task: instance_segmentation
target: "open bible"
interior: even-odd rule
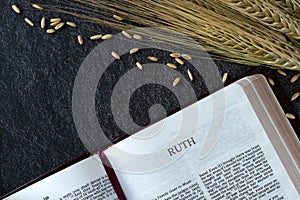
[[[15,199],[43,199],[47,200],[58,199],[64,200],[69,199],[79,200],[100,199],[159,200],[252,199],[300,199],[300,144],[298,139],[264,77],[259,74],[242,79],[164,119],[115,144],[99,154],[96,154],[4,198],[8,200]]]

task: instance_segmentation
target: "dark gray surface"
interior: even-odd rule
[[[86,37],[93,34],[89,29],[95,29],[102,33],[110,33],[111,30],[95,25],[88,24],[68,16],[32,10],[23,0],[10,1],[2,1],[0,9],[0,48],[0,66],[1,70],[0,85],[0,123],[1,145],[1,183],[0,196],[5,194],[80,155],[87,152],[78,137],[72,118],[72,90],[75,77],[82,61],[98,42],[87,41],[82,47],[77,42],[77,34],[81,34]],[[222,72],[230,72],[228,83],[247,75],[261,72],[274,78],[276,85],[275,93],[286,111],[293,113],[300,119],[300,99],[290,104],[289,99],[292,94],[300,90],[300,81],[290,85],[289,80],[296,72],[288,72],[288,77],[283,77],[267,69],[241,66],[218,61],[217,64]],[[39,28],[33,28],[24,23],[24,17],[28,17],[38,24],[41,16],[60,16],[65,20],[75,21],[84,28],[60,30],[56,35],[49,35]],[[11,4],[18,4],[22,10],[21,16],[14,13],[11,8]],[[105,121],[108,117],[98,114],[99,120]],[[299,135],[299,128],[296,128],[297,120],[293,124]],[[147,95],[147,90],[144,94],[139,92],[143,100],[143,95]],[[139,104],[139,108],[148,107]],[[100,89],[106,85],[99,85]],[[110,139],[117,139],[116,135]],[[285,92],[281,93],[281,87]],[[135,97],[135,102],[139,99]],[[97,103],[101,105],[102,101]]]

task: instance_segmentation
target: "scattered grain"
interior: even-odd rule
[[[102,35],[100,34],[96,34],[98,35],[94,35],[89,38],[92,40],[98,40],[102,38]]]
[[[139,48],[134,48],[130,50],[130,54],[133,54],[139,51]]]
[[[190,70],[188,68],[187,72],[190,80],[193,81],[194,79],[194,78]]]
[[[268,79],[269,83],[273,86],[275,85],[275,83],[273,79],[269,78]]]
[[[76,28],[78,26],[73,22],[66,22],[67,25],[71,27]]]
[[[18,6],[14,5],[12,5],[12,9],[17,13],[20,14],[21,11]]]
[[[83,37],[80,35],[77,36],[78,42],[80,45],[83,45],[84,41],[83,42]]]
[[[115,15],[113,15],[113,18],[119,21],[123,21],[124,20],[121,16]]]
[[[178,86],[179,81],[180,83],[181,78],[179,77],[177,77],[173,82],[173,84],[174,88],[177,84]]]
[[[64,26],[66,24],[64,22],[60,22],[60,23],[56,25],[54,29],[57,30],[58,30]]]
[[[170,56],[174,58],[178,58],[181,57],[181,54],[177,53],[173,52],[175,53],[171,53]]]
[[[148,56],[147,58],[152,61],[157,62],[158,60],[158,58],[153,56]]]
[[[292,83],[296,82],[299,78],[300,77],[300,73],[297,74],[291,78],[290,82]]]
[[[51,23],[56,22],[58,22],[58,24],[61,20],[61,18],[51,18],[50,21]]]
[[[141,40],[143,39],[141,35],[135,34],[133,36],[134,39]]]
[[[167,63],[167,66],[174,69],[177,69],[177,66],[175,64],[171,63]]]
[[[26,23],[33,27],[34,25],[34,23],[28,18],[26,18],[24,19]]]
[[[40,24],[42,29],[44,29],[46,25],[46,18],[44,16],[41,20],[41,24]]]
[[[36,4],[32,4],[32,7],[39,10],[43,10],[43,7],[39,6],[41,5]]]
[[[137,67],[141,70],[143,69],[143,67],[141,63],[140,62],[136,62]]]
[[[289,119],[296,119],[295,115],[288,113],[286,113],[286,117]]]
[[[278,69],[280,70],[277,70],[278,73],[284,76],[288,75],[284,72],[285,71]]]
[[[61,22],[59,21],[55,22],[53,22],[49,25],[55,27],[57,25]]]
[[[184,61],[177,57],[176,56],[175,61],[181,65],[184,65]]]
[[[291,98],[291,101],[293,101],[297,99],[300,95],[300,92],[296,92]]]
[[[132,39],[132,36],[126,31],[122,31],[122,34],[126,37],[130,39]]]
[[[107,35],[103,35],[101,38],[102,40],[106,40],[112,38],[112,34],[105,34]]]
[[[187,60],[191,60],[192,58],[190,55],[186,54],[182,54],[181,57]]]
[[[48,29],[46,31],[48,34],[52,34],[56,32],[55,29]]]
[[[228,77],[228,73],[226,73],[228,72],[224,73],[222,80],[223,83],[225,83]]]
[[[120,55],[115,52],[112,52],[111,55],[116,59],[120,60]]]

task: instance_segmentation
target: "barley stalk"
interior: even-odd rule
[[[296,16],[294,17],[300,18],[300,2],[296,0],[268,0],[271,2],[269,3],[274,3],[279,7],[280,7],[285,11],[291,15]]]
[[[285,14],[279,16],[271,9],[266,8],[267,3],[258,7],[253,4],[247,7],[243,6],[243,2],[255,2],[252,0],[224,0],[225,3],[232,4],[240,14],[233,18],[229,11],[228,6],[222,10],[225,4],[216,5],[216,10],[208,6],[212,3],[200,4],[205,0],[194,0],[190,1],[182,0],[167,0],[161,1],[141,0],[123,0],[121,4],[118,0],[90,0],[86,1],[82,0],[69,0],[77,11],[81,11],[81,13],[73,11],[72,9],[66,10],[59,8],[54,8],[54,11],[62,12],[77,16],[86,20],[107,26],[124,30],[135,28],[134,25],[118,21],[111,17],[110,12],[123,17],[127,20],[151,27],[158,27],[178,32],[182,34],[190,37],[200,42],[206,50],[213,52],[230,61],[252,65],[265,65],[278,68],[300,70],[300,50],[298,46],[288,42],[277,31],[283,32],[290,37],[297,38],[299,33],[299,25],[285,18]],[[198,46],[191,42],[178,37],[167,34],[153,32],[133,33],[130,34],[139,34],[143,36],[150,36],[157,41],[177,45],[185,44],[191,50],[198,51]],[[255,22],[264,23],[264,27],[256,24]],[[95,12],[95,9],[101,10],[101,12]],[[266,27],[273,27],[273,31]],[[241,4],[231,2],[242,2]]]

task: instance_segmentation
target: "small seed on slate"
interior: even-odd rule
[[[18,6],[14,5],[12,5],[12,9],[17,13],[20,14],[21,11]]]
[[[190,70],[188,68],[187,72],[190,80],[193,81],[194,78]]]
[[[152,61],[157,62],[158,60],[158,58],[153,56],[148,56],[147,58]]]
[[[228,77],[228,73],[226,73],[228,72],[224,73],[222,80],[223,83],[225,83]]]
[[[174,52],[175,53],[171,53],[170,56],[174,58],[177,58],[181,57],[181,54]]]
[[[121,17],[117,15],[113,15],[113,18],[119,21],[123,21],[124,19]]]
[[[102,40],[106,40],[112,38],[112,34],[105,34],[107,35],[103,35],[101,38]]]
[[[268,79],[269,83],[273,86],[275,85],[275,83],[273,79],[269,78]]]
[[[41,5],[36,4],[32,4],[32,7],[39,10],[43,10],[43,7],[39,6]]]
[[[192,58],[190,55],[186,54],[182,54],[181,57],[187,60],[191,60]]]
[[[116,59],[120,60],[120,55],[115,52],[112,52],[111,55]]]
[[[291,78],[290,82],[292,83],[296,82],[299,78],[300,77],[300,73],[297,74]]]
[[[67,25],[71,27],[76,28],[78,26],[73,22],[66,22]]]
[[[136,62],[137,67],[141,70],[143,69],[143,67],[141,63],[140,62]]]
[[[83,45],[84,41],[83,42],[83,37],[80,35],[77,36],[78,42],[80,45]]]
[[[291,98],[291,101],[293,101],[297,99],[300,95],[300,92],[296,92]]]
[[[290,119],[296,119],[295,115],[288,113],[286,113],[286,117]]]
[[[284,72],[285,71],[278,69],[280,70],[277,70],[278,73],[284,76],[288,75]]]
[[[133,54],[139,51],[139,48],[134,48],[130,50],[130,54]]]
[[[65,24],[66,23],[62,22],[58,24],[57,24],[54,29],[57,30],[58,30],[64,26]]]
[[[41,28],[44,29],[46,25],[46,18],[44,16],[41,20]]]
[[[174,69],[177,69],[177,66],[175,64],[171,63],[167,63],[167,66]]]
[[[142,40],[142,36],[137,34],[135,34],[134,33],[133,38],[138,40]]]
[[[126,37],[130,39],[132,39],[132,36],[126,31],[122,31],[122,34]]]
[[[59,18],[51,18],[50,21],[51,23],[55,22],[59,22],[58,23],[62,20]]]
[[[180,58],[176,57],[175,60],[175,61],[181,65],[184,65],[184,63]]]
[[[178,86],[179,81],[180,83],[181,78],[179,77],[177,77],[173,82],[173,84],[174,88],[177,84]]]
[[[26,23],[33,27],[34,25],[34,23],[28,18],[26,18],[24,19]]]
[[[55,22],[53,22],[49,25],[55,27],[57,25],[61,22],[59,21]]]
[[[94,35],[89,38],[92,40],[98,40],[102,38],[102,35],[100,34],[96,34],[98,35]]]
[[[48,29],[46,31],[48,34],[52,34],[56,32],[55,29]]]

